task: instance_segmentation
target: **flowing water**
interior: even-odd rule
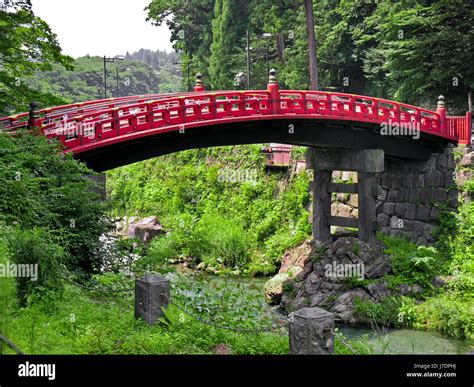
[[[370,344],[375,349],[376,353],[393,354],[464,354],[474,350],[474,340],[464,340],[448,337],[432,331],[425,331],[409,329],[387,329],[376,332],[370,328],[358,327],[345,327],[343,326],[338,329],[347,337],[353,339],[360,339]]]
[[[376,353],[393,354],[463,354],[474,350],[474,340],[461,340],[445,336],[433,331],[427,331],[408,329],[380,329],[376,331],[366,327],[357,327],[339,326],[339,330],[347,337],[351,339],[360,339],[374,348]],[[202,282],[210,285],[210,286],[224,282],[229,290],[239,292],[243,286],[250,288],[256,293],[261,295],[262,302],[258,303],[261,309],[257,312],[276,315],[281,317],[275,307],[271,307],[264,302],[264,284],[268,278],[228,277],[222,277],[200,273],[193,272],[189,270],[179,270],[182,275],[193,274],[193,280]]]

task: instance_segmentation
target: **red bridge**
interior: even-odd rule
[[[427,160],[432,152],[448,143],[471,144],[471,113],[458,117],[446,117],[444,98],[440,97],[437,110],[433,111],[405,104],[382,99],[350,94],[314,91],[279,90],[274,70],[272,69],[267,90],[206,92],[198,76],[194,93],[188,93],[136,96],[86,102],[38,110],[33,107],[31,112],[0,119],[0,129],[12,132],[24,127],[39,128],[49,138],[57,138],[64,146],[65,152],[70,152],[98,172],[160,155],[186,149],[214,146],[272,142],[311,146],[359,149],[384,149],[386,156],[418,160]]]

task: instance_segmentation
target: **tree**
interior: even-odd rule
[[[111,229],[107,219],[108,203],[100,201],[98,195],[93,189],[95,185],[85,175],[93,173],[83,164],[73,159],[71,155],[63,155],[58,143],[51,143],[44,137],[23,131],[14,136],[0,132],[0,223],[23,230],[32,230],[40,228],[50,236],[54,242],[62,246],[67,256],[64,262],[70,268],[81,268],[90,271],[99,269],[102,257],[97,254],[100,244],[99,237]]]
[[[205,78],[209,77],[208,70],[209,66],[210,48],[212,40],[212,23],[214,12],[215,0],[151,0],[150,4],[146,8],[148,15],[147,20],[156,25],[160,25],[165,22],[171,31],[171,41],[174,42],[173,47],[178,51],[182,53],[183,71],[187,71],[187,61],[191,60],[191,70],[193,73],[202,72]]]
[[[317,54],[315,36],[314,16],[313,5],[313,0],[305,0],[305,8],[307,28],[308,42],[309,60],[310,82],[310,90],[318,90],[319,88],[318,70],[317,59]]]
[[[40,94],[29,88],[25,82],[25,78],[36,71],[51,69],[51,63],[59,63],[72,70],[72,58],[62,55],[60,47],[54,34],[46,22],[35,16],[31,9],[30,0],[7,0],[0,9],[0,69],[0,114],[4,115],[15,110],[26,110],[31,100],[35,99],[44,105],[59,104],[62,100],[48,93]]]
[[[213,88],[226,89],[231,89],[233,86],[233,79],[236,72],[235,54],[238,52],[239,48],[244,46],[243,42],[245,37],[248,21],[248,0],[216,0],[214,12],[215,16],[212,25],[213,38],[211,48],[211,54],[209,62],[209,71]],[[236,66],[240,66],[239,62]]]
[[[463,0],[407,0],[402,2],[388,1],[379,3],[374,14],[364,20],[365,28],[358,39],[358,45],[369,41],[374,45],[367,52],[364,59],[364,70],[367,77],[384,96],[415,104],[424,104],[433,107],[439,94],[444,94],[448,101],[448,105],[462,112],[467,109],[467,94],[474,89],[474,69],[469,58],[474,58],[474,8]]]

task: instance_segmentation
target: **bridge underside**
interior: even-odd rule
[[[76,158],[87,163],[90,168],[98,172],[102,172],[111,169],[162,155],[189,149],[231,145],[253,144],[274,142],[305,146],[354,149],[383,149],[386,157],[413,160],[428,160],[431,154],[447,144],[447,140],[421,132],[420,139],[416,140],[410,137],[380,135],[380,125],[347,121],[305,120],[304,119],[280,120],[245,121],[188,129],[183,134],[176,131],[156,134],[103,147],[77,154]]]

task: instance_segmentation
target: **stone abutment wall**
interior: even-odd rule
[[[418,244],[428,245],[436,242],[434,233],[440,215],[443,209],[452,210],[458,206],[458,198],[459,192],[457,186],[464,170],[460,169],[459,165],[470,153],[470,148],[458,148],[448,145],[443,149],[432,154],[428,161],[419,161],[385,158],[384,165],[384,171],[376,174],[375,190],[376,194],[376,226],[377,230],[391,236],[406,238]],[[357,194],[341,193],[332,193],[331,215],[352,218],[357,218],[359,214]],[[351,171],[333,171],[332,176],[333,183],[358,183],[358,173]],[[456,154],[458,159],[456,163]]]
[[[455,184],[455,162],[454,151],[453,147],[446,147],[441,153],[433,153],[427,162],[386,159],[384,172],[379,174],[376,179],[377,185],[377,222],[379,230],[388,235],[407,238],[418,244],[430,244],[434,242],[434,231],[440,214],[443,208],[448,209],[455,209],[458,204],[458,191]]]

